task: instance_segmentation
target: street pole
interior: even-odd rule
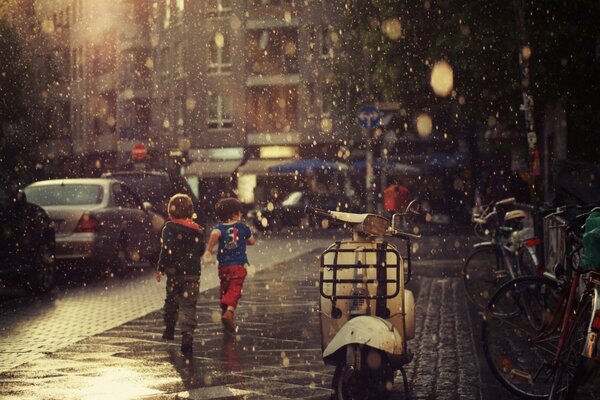
[[[537,143],[537,136],[535,131],[533,110],[534,104],[533,98],[530,93],[531,83],[531,78],[529,68],[529,59],[531,54],[531,50],[528,43],[525,25],[525,11],[524,0],[513,0],[516,16],[516,21],[520,39],[519,48],[519,62],[523,104],[519,107],[524,113],[529,153],[530,179],[530,198],[533,205],[537,205],[538,201],[538,177],[541,175],[540,156]]]
[[[374,202],[374,197],[373,184],[374,180],[373,161],[372,129],[368,128],[363,128],[363,136],[366,140],[365,173],[365,181],[366,197],[367,201],[366,208],[367,213],[372,213],[374,210],[373,206]]]

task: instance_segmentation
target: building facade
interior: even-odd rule
[[[197,177],[199,181],[218,181],[220,186],[229,186],[246,202],[262,201],[265,197],[264,186],[268,167],[286,160],[317,155],[329,156],[331,146],[343,139],[333,131],[330,92],[327,88],[327,80],[331,80],[331,66],[335,56],[336,12],[331,2],[320,1],[214,0],[206,2],[194,2],[179,0],[163,0],[154,3],[157,71],[155,85],[155,126],[164,154],[185,151],[190,162],[185,174]]]
[[[49,127],[53,133],[41,146],[50,158],[74,158],[85,161],[73,169],[82,174],[116,168],[177,168],[204,189],[217,185],[238,193],[245,202],[263,201],[268,168],[283,161],[316,156],[330,158],[347,134],[334,130],[330,85],[338,35],[336,2],[312,0],[211,0],[205,1],[175,0],[100,0],[92,2],[81,0],[31,1],[34,20],[42,34],[36,39],[45,61],[54,73],[47,91]],[[143,160],[132,159],[132,146],[142,143],[149,152]]]

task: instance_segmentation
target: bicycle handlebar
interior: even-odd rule
[[[510,197],[498,201],[494,204],[497,206],[506,205],[512,205],[516,203],[516,201],[515,197]]]

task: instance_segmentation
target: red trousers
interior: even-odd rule
[[[218,273],[220,281],[220,299],[221,307],[225,310],[229,306],[236,308],[239,300],[242,294],[243,284],[247,273],[246,268],[242,265],[229,265],[231,266],[220,267]]]

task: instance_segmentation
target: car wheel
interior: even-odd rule
[[[41,244],[36,255],[26,284],[26,288],[33,293],[40,294],[48,292],[55,286],[56,280],[55,251],[55,247],[52,243],[46,242]]]

